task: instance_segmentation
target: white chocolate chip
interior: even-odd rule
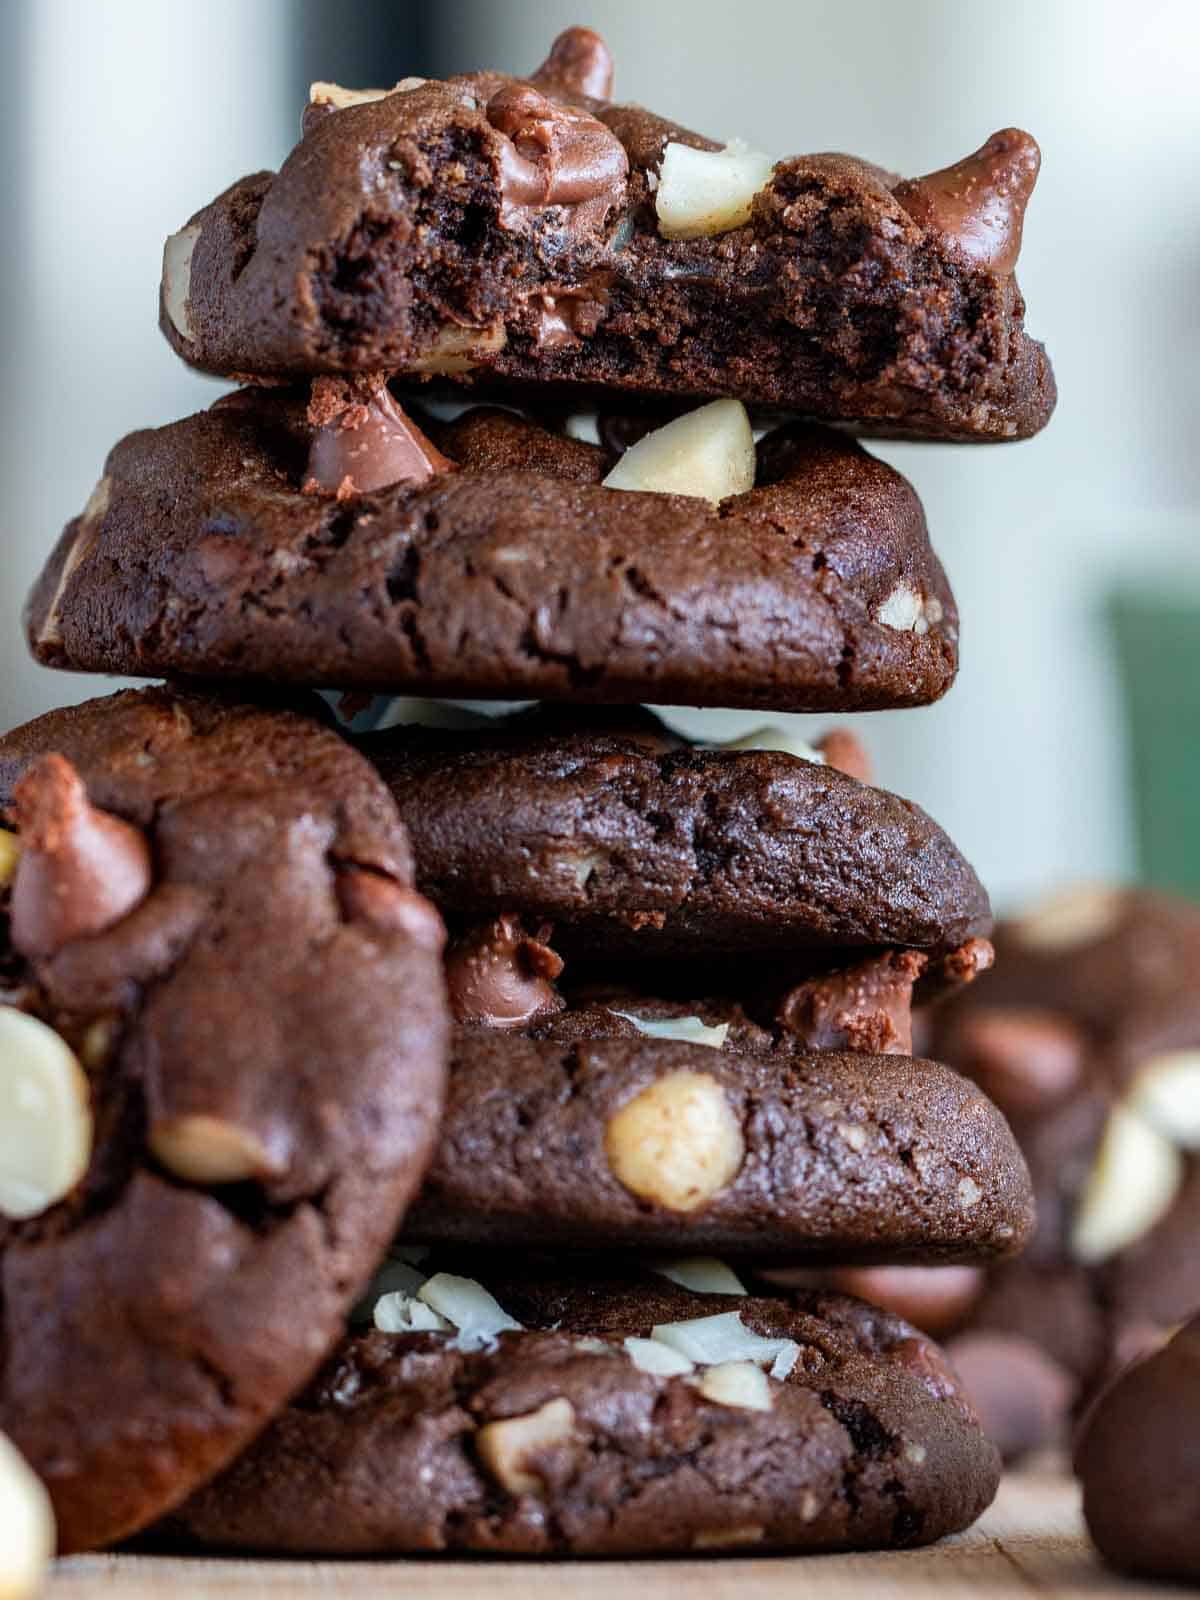
[[[805,1490],[801,1496],[798,1505],[801,1520],[806,1523],[814,1521],[820,1512],[820,1502],[816,1494],[811,1490]]]
[[[800,1351],[795,1341],[785,1338],[769,1338],[758,1335],[742,1323],[740,1313],[736,1311],[654,1326],[652,1338],[683,1354],[698,1365],[750,1362],[755,1364],[772,1365],[783,1355]]]
[[[1111,931],[1119,921],[1123,903],[1122,891],[1104,885],[1081,884],[1051,893],[1038,902],[1017,922],[1013,931],[1020,944],[1027,948],[1048,952],[1066,950],[1095,942]]]
[[[727,750],[763,751],[784,753],[804,761],[816,764],[826,764],[825,756],[806,741],[790,731],[777,726],[764,726],[717,747]]]
[[[0,1600],[29,1600],[42,1589],[56,1546],[56,1530],[50,1499],[42,1483],[7,1436],[0,1434]]]
[[[530,1458],[538,1452],[566,1442],[574,1434],[575,1412],[569,1401],[560,1397],[547,1402],[527,1415],[486,1423],[476,1433],[477,1452],[485,1468],[510,1493],[518,1496],[540,1493],[543,1479],[532,1467]]]
[[[703,1531],[696,1534],[692,1540],[691,1548],[698,1550],[710,1550],[735,1548],[761,1543],[766,1535],[764,1525],[746,1524],[723,1530]]]
[[[860,1125],[842,1122],[836,1124],[837,1131],[844,1141],[854,1150],[860,1152],[866,1148],[868,1141],[868,1131]]]
[[[743,142],[735,139],[719,151],[703,151],[675,142],[668,142],[664,150],[654,197],[660,234],[666,239],[685,239],[718,235],[748,222],[754,197],[769,184],[776,164],[773,158],[753,150]]]
[[[503,349],[507,342],[507,331],[503,324],[490,328],[471,328],[452,324],[440,330],[432,344],[420,357],[409,363],[409,370],[434,374],[461,374],[478,365],[477,357]]]
[[[266,1179],[276,1174],[276,1166],[261,1140],[251,1131],[214,1116],[200,1113],[160,1118],[149,1129],[147,1141],[154,1155],[168,1171],[184,1181],[203,1185],[232,1183]]]
[[[759,1367],[749,1362],[727,1362],[708,1368],[697,1381],[697,1388],[706,1398],[721,1405],[764,1411],[771,1411],[773,1402],[769,1379]]]
[[[1184,1159],[1169,1138],[1129,1107],[1119,1104],[1112,1109],[1073,1222],[1071,1237],[1072,1254],[1085,1265],[1103,1261],[1135,1242],[1159,1222],[1173,1204],[1184,1178]]]
[[[1165,1053],[1148,1059],[1140,1068],[1126,1096],[1126,1104],[1181,1149],[1200,1150],[1200,1050],[1180,1050]]]
[[[964,1177],[958,1182],[957,1191],[960,1207],[965,1210],[973,1208],[982,1198],[982,1191],[977,1183],[971,1177]]]
[[[910,631],[920,636],[928,632],[929,618],[926,603],[923,596],[903,579],[893,589],[876,610],[875,617],[880,624],[898,631]]]
[[[372,1315],[373,1324],[378,1330],[392,1334],[424,1331],[447,1332],[451,1324],[430,1306],[405,1291],[394,1291],[382,1295],[375,1304]]]
[[[652,1263],[649,1270],[692,1292],[699,1293],[745,1296],[748,1292],[742,1282],[728,1265],[716,1258],[708,1256],[693,1256]]]
[[[521,1324],[505,1313],[493,1296],[478,1281],[446,1273],[438,1273],[424,1282],[418,1291],[418,1297],[458,1330],[454,1343],[463,1350],[478,1350],[492,1346],[500,1332],[521,1330]]]
[[[164,244],[162,272],[163,304],[169,320],[182,339],[190,341],[194,334],[190,304],[190,291],[192,260],[195,248],[202,231],[201,223],[191,223],[168,238]]]
[[[926,1447],[919,1443],[910,1441],[904,1445],[903,1454],[906,1460],[916,1466],[923,1465],[927,1458],[927,1452]]]
[[[741,1128],[721,1085],[708,1074],[678,1070],[659,1078],[624,1105],[609,1121],[604,1138],[608,1164],[617,1180],[634,1195],[677,1213],[690,1213],[707,1203],[736,1177],[745,1154]]]
[[[730,1027],[729,1023],[707,1026],[700,1017],[693,1015],[682,1017],[654,1019],[640,1017],[636,1014],[609,1007],[610,1013],[629,1022],[642,1034],[648,1037],[695,1044],[720,1050],[724,1045]]]
[[[728,399],[710,402],[645,435],[626,451],[602,482],[605,487],[615,490],[676,494],[702,498],[716,504],[730,496],[746,492],[755,485],[756,457],[752,429],[743,403]]]
[[[92,1151],[93,1125],[88,1082],[78,1060],[60,1036],[41,1021],[11,1007],[0,1007],[0,1215],[15,1219],[34,1217],[63,1199],[85,1175]]]
[[[647,1374],[658,1376],[674,1376],[693,1372],[695,1364],[684,1354],[657,1340],[632,1337],[624,1338],[623,1346],[635,1366]]]
[[[7,888],[14,878],[21,850],[19,837],[11,831],[0,828],[0,890]]]

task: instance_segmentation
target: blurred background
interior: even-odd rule
[[[9,220],[0,271],[6,508],[0,546],[0,724],[105,690],[104,682],[45,673],[27,661],[17,623],[24,594],[59,527],[82,506],[116,437],[212,403],[220,387],[185,371],[155,329],[161,240],[239,174],[280,163],[294,139],[311,77],[371,86],[487,65],[529,72],[562,25],[587,21],[605,34],[617,55],[617,98],[638,100],[718,138],[738,136],[773,154],[843,148],[912,176],[951,163],[1010,123],[1034,132],[1045,156],[1019,267],[1031,334],[1047,341],[1059,377],[1060,412],[1033,442],[1005,447],[878,446],[917,486],[965,618],[960,682],[939,707],[862,719],[880,781],[930,808],[975,863],[1002,908],[1065,877],[1135,877],[1200,892],[1200,843],[1194,823],[1200,767],[1200,12],[1193,0],[1011,0],[1002,7],[961,0],[686,0],[437,0],[7,0],[0,8],[0,100]],[[692,713],[687,725],[732,735],[759,718]]]

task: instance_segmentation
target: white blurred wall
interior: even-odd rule
[[[201,204],[246,170],[282,159],[297,117],[280,64],[289,0],[205,0],[201,6],[166,0],[41,0],[3,7],[8,74],[20,97],[5,108],[12,134],[10,195],[21,225],[11,230],[0,270],[5,351],[0,461],[7,498],[0,542],[0,727],[49,707],[105,691],[103,681],[42,671],[27,660],[18,620],[23,599],[53,539],[90,493],[110,446],[125,432],[174,418],[212,403],[220,387],[189,372],[171,353],[157,329],[157,288],[163,239]]]
[[[1047,340],[1060,379],[1060,413],[1037,441],[1005,448],[880,446],[918,485],[965,618],[960,682],[937,708],[865,719],[881,781],[923,802],[948,826],[1003,903],[1061,875],[1126,872],[1131,846],[1113,674],[1097,609],[1113,575],[1161,571],[1200,590],[1200,450],[1195,443],[1200,329],[1200,7],[1191,0],[1011,0],[1002,7],[965,0],[689,0],[685,3],[557,0],[408,0],[434,28],[442,65],[452,70],[483,64],[530,70],[559,26],[589,20],[606,34],[618,55],[617,90],[717,136],[739,135],[774,153],[842,147],[914,175],[953,161],[1011,122],[1030,128],[1043,144],[1044,172],[1030,209],[1019,275],[1030,305],[1029,331]],[[0,265],[5,343],[3,466],[9,508],[0,553],[0,723],[100,690],[95,680],[60,678],[27,665],[14,625],[21,598],[59,526],[82,505],[110,444],[124,431],[194,410],[216,391],[172,359],[154,324],[161,238],[235,175],[279,160],[296,125],[284,51],[300,0],[37,0],[7,68],[20,89],[21,247]],[[382,61],[375,81],[392,82],[413,64]],[[353,12],[353,0],[328,0],[340,17]]]

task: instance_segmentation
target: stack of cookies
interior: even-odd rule
[[[360,92],[318,83],[285,167],[239,181],[166,243],[161,325],[185,361],[242,385],[201,415],[123,440],[48,563],[27,609],[31,648],[45,664],[171,680],[42,718],[0,740],[0,1069],[5,1348],[0,1422],[48,1487],[66,1550],[145,1535],[161,1545],[264,1551],[585,1554],[888,1547],[925,1542],[971,1523],[994,1493],[1000,1461],[936,1346],[897,1317],[826,1289],[773,1289],[763,1273],[841,1263],[991,1263],[1018,1253],[1034,1221],[1029,1176],[1005,1120],[975,1084],[912,1052],[912,1007],[966,984],[991,961],[989,902],[967,861],[921,809],[869,783],[862,746],[840,727],[811,747],[771,729],[716,749],[687,742],[644,702],[832,713],[929,704],[957,671],[958,614],[912,486],[852,440],[851,431],[966,442],[1023,438],[1049,419],[1054,383],[1012,275],[1038,148],[1011,129],[956,166],[912,181],[843,155],[772,160],[611,100],[611,59],[594,32],[571,28],[529,80],[487,72]],[[504,718],[411,710],[413,695],[537,703]]]

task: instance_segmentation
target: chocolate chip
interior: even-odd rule
[[[531,76],[533,82],[594,99],[606,100],[611,97],[614,71],[613,57],[604,40],[592,29],[582,26],[572,26],[557,36],[545,61]]]
[[[333,491],[341,497],[380,489],[399,483],[421,484],[438,474],[454,469],[452,464],[405,414],[380,379],[341,380],[321,377],[313,382],[308,421],[316,428],[311,442],[304,484],[306,492]]]
[[[1015,128],[996,132],[977,152],[958,163],[920,178],[901,182],[893,191],[895,198],[914,220],[956,246],[971,264],[1003,276],[1014,271],[1021,245],[1024,213],[1038,176],[1041,157],[1037,142],[1028,134]]]

